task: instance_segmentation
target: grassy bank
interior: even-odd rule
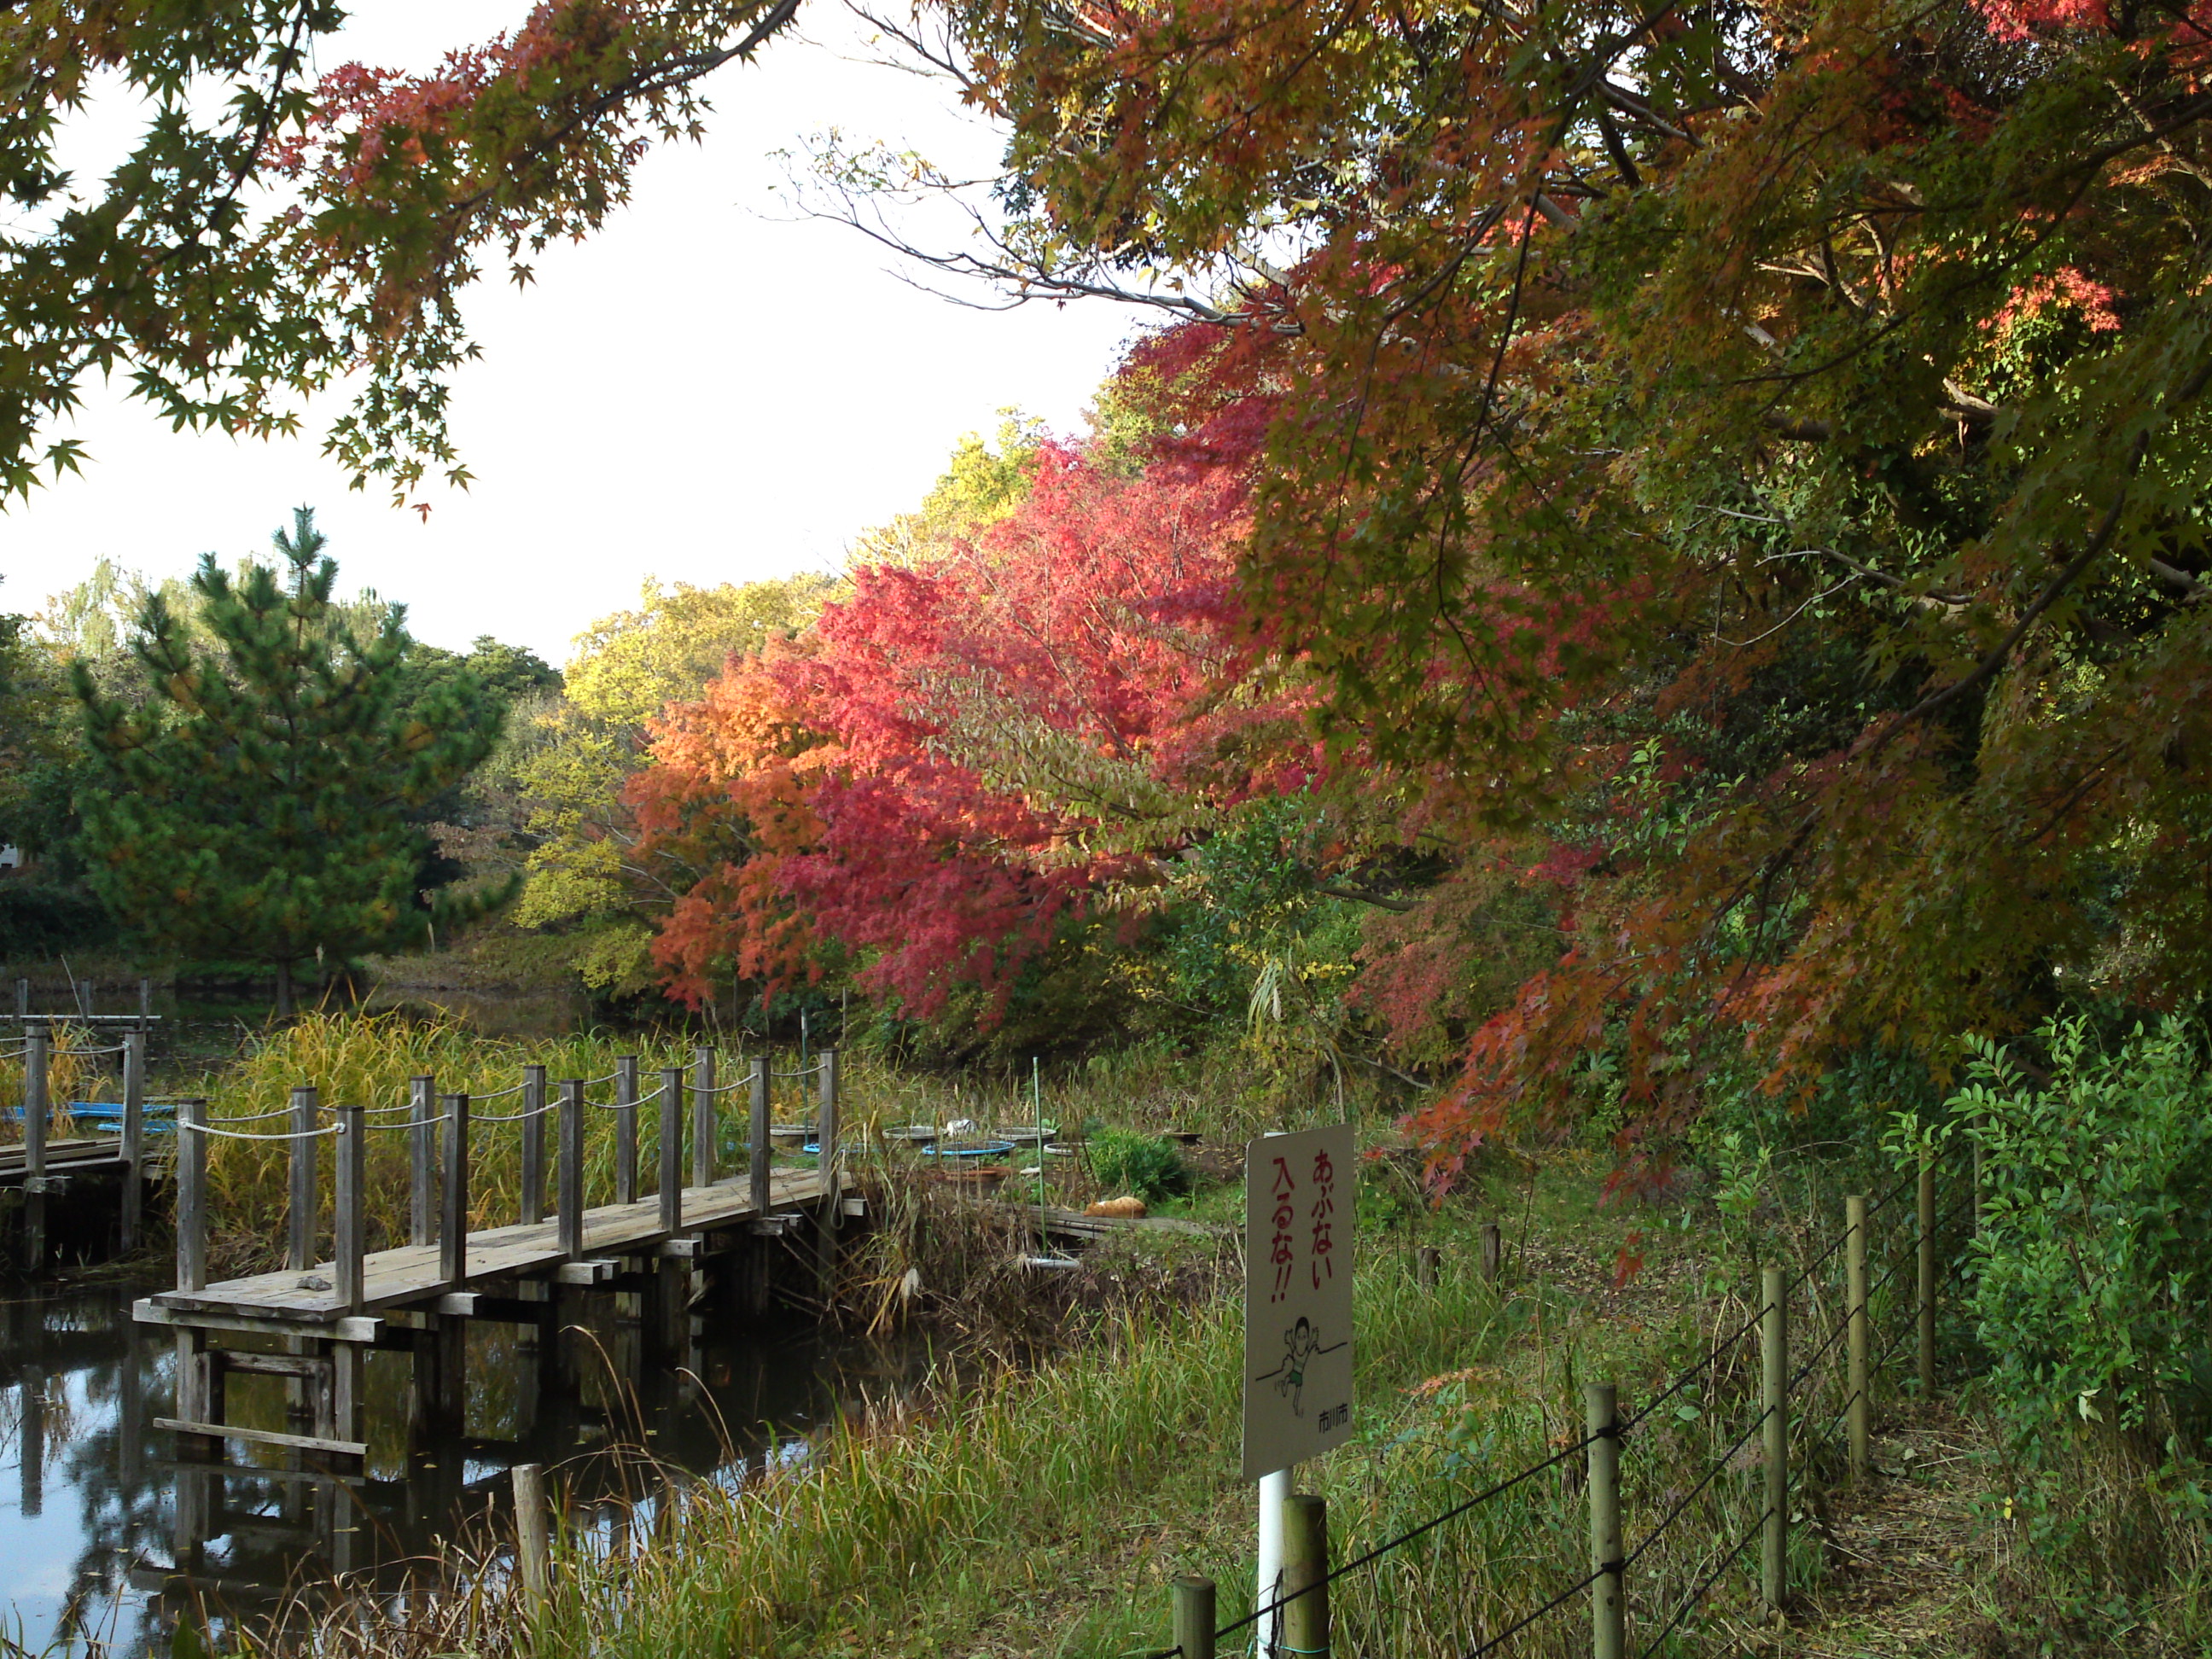
[[[738,1492],[688,1484],[643,1503],[637,1528],[661,1546],[631,1553],[604,1529],[563,1537],[552,1603],[536,1622],[535,1652],[665,1659],[699,1654],[1056,1654],[1098,1659],[1166,1646],[1167,1581],[1191,1571],[1218,1580],[1225,1619],[1249,1607],[1253,1492],[1237,1479],[1239,1304],[1233,1268],[1210,1296],[1109,1301],[1073,1352],[1041,1368],[945,1390],[926,1407],[866,1412],[820,1443],[812,1462]],[[1667,1212],[1599,1205],[1602,1166],[1571,1158],[1500,1183],[1474,1201],[1363,1237],[1359,1269],[1360,1437],[1301,1477],[1328,1498],[1340,1558],[1404,1531],[1580,1437],[1580,1381],[1613,1378],[1629,1410],[1746,1318],[1749,1245],[1795,1260],[1818,1235],[1776,1221],[1759,1236],[1667,1227]],[[1572,1458],[1346,1580],[1337,1596],[1339,1652],[1400,1656],[1460,1655],[1582,1576],[1589,1545],[1577,1459]],[[1758,1466],[1740,1452],[1699,1492],[1691,1488],[1756,1414],[1757,1351],[1740,1341],[1636,1431],[1624,1466],[1632,1545],[1658,1515],[1688,1498],[1674,1526],[1636,1562],[1631,1615],[1648,1639],[1757,1509]],[[479,1574],[415,1630],[335,1620],[325,1639],[384,1650],[507,1651],[521,1644],[525,1616],[495,1573]],[[1662,1651],[1702,1653],[1748,1626],[1753,1570],[1747,1559]],[[1177,1283],[1177,1255],[1212,1256],[1203,1240],[1128,1242],[1088,1269],[1097,1282]],[[1577,1609],[1531,1628],[1516,1653],[1584,1652],[1588,1626]],[[1502,1215],[1514,1243],[1504,1280],[1490,1286],[1474,1272],[1479,1223]],[[1832,1347],[1804,1384],[1808,1409],[1824,1419],[1841,1396]],[[1797,1528],[1797,1582],[1817,1586],[1828,1566],[1814,1531]],[[1808,1434],[1816,1483],[1838,1474],[1834,1437]],[[1419,1282],[1415,1245],[1437,1245],[1447,1267],[1434,1286]],[[1876,1317],[1892,1329],[1903,1313],[1886,1289]],[[1622,1276],[1624,1249],[1642,1264]]]

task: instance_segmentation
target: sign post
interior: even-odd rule
[[[1356,1176],[1352,1127],[1341,1124],[1294,1133],[1264,1136],[1247,1143],[1245,1325],[1242,1475],[1259,1484],[1258,1607],[1266,1607],[1280,1595],[1283,1504],[1291,1493],[1292,1468],[1349,1439],[1352,1427],[1352,1233]],[[1263,1655],[1277,1647],[1280,1615],[1263,1622],[1259,1640]]]

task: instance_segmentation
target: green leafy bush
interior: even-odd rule
[[[1977,1241],[1978,1333],[1993,1361],[1986,1386],[2029,1435],[2057,1420],[2108,1424],[2152,1445],[2200,1445],[2212,1410],[2208,1324],[2212,1314],[2212,1080],[2203,1066],[2200,1036],[2178,1019],[2133,1033],[2100,1053],[2085,1018],[2045,1026],[2052,1071],[2047,1087],[2031,1087],[2013,1056],[1986,1040],[1974,1044],[1968,1085],[1950,1103],[1984,1154],[1984,1226]]]
[[[1194,1180],[1175,1143],[1166,1138],[1107,1128],[1094,1133],[1089,1141],[1090,1159],[1096,1179],[1111,1193],[1133,1194],[1151,1204],[1190,1192]]]

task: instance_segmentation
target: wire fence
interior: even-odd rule
[[[1249,1634],[1258,1653],[1276,1659],[1307,1653],[1277,1631],[1303,1599],[1378,1567],[1406,1547],[1546,1475],[1589,1455],[1587,1485],[1597,1556],[1600,1504],[1610,1505],[1614,1530],[1609,1554],[1495,1633],[1486,1633],[1463,1650],[1464,1659],[1497,1651],[1611,1579],[1610,1595],[1590,1596],[1600,1655],[1628,1651],[1620,1639],[1627,1587],[1647,1560],[1699,1506],[1720,1503],[1725,1474],[1781,1459],[1781,1503],[1770,1485],[1741,1530],[1717,1516],[1707,1529],[1723,1540],[1686,1574],[1687,1589],[1657,1612],[1654,1632],[1635,1650],[1638,1659],[1653,1659],[1716,1591],[1754,1540],[1765,1536],[1758,1595],[1770,1615],[1785,1602],[1790,1483],[1820,1478],[1838,1429],[1858,1410],[1868,1423],[1875,1380],[1917,1334],[1928,1342],[1935,1286],[1926,1278],[1905,1302],[1901,1328],[1873,1355],[1857,1344],[1847,1378],[1837,1378],[1844,1398],[1832,1412],[1797,1412],[1838,1368],[1855,1326],[1864,1331],[1896,1277],[1916,1261],[1922,1242],[1950,1237],[1975,1206],[1972,1193],[1938,1218],[1926,1201],[1890,1233],[1888,1266],[1870,1279],[1864,1264],[1875,1249],[1875,1221],[1921,1179],[1915,1168],[1865,1205],[1863,1226],[1846,1225],[1789,1276],[1770,1272],[1752,1316],[1717,1336],[1632,1413],[1615,1413],[1601,1426],[1324,1572],[1284,1580],[1249,1613],[1147,1655],[1147,1659],[1212,1659],[1219,1644]],[[1687,1489],[1667,1493],[1663,1510],[1630,1550],[1619,1548],[1620,1449],[1687,1392],[1711,1380],[1753,1336],[1777,1346],[1755,1413],[1723,1445],[1717,1434]],[[1826,1326],[1808,1345],[1792,1343],[1786,1334],[1792,1299],[1812,1300],[1824,1273],[1848,1251],[1851,1269]],[[1206,1607],[1211,1608],[1211,1583],[1183,1578],[1176,1593],[1203,1583]],[[1769,1440],[1752,1467],[1741,1460],[1762,1436]],[[1590,1454],[1604,1441],[1614,1447],[1604,1461]],[[1952,1269],[1958,1272],[1965,1252],[1952,1251]],[[1613,1640],[1602,1635],[1607,1619],[1613,1620]],[[1923,1352],[1921,1373],[1926,1376],[1932,1358]],[[1614,1413],[1608,1386],[1603,1410]],[[1178,1631],[1194,1628],[1178,1613]]]

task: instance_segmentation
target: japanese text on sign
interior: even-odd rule
[[[1308,1460],[1347,1439],[1352,1432],[1352,1269],[1350,1227],[1340,1232],[1340,1189],[1354,1168],[1352,1129],[1340,1126],[1253,1140],[1247,1148],[1247,1263],[1243,1473],[1250,1480]]]

